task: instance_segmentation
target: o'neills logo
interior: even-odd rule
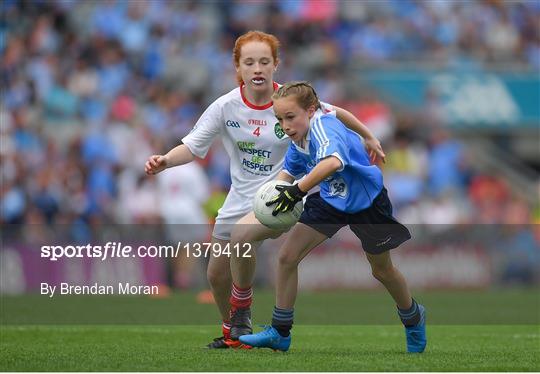
[[[266,120],[253,119],[249,119],[248,121],[248,125],[259,126],[266,126],[267,124]]]

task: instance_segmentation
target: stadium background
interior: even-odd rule
[[[365,1],[282,0],[268,1],[137,1],[5,0],[0,3],[0,82],[1,235],[0,266],[0,367],[13,371],[147,371],[180,370],[412,371],[538,371],[540,251],[539,207],[540,133],[540,1],[415,1],[411,0]],[[217,334],[218,312],[205,296],[205,262],[201,260],[126,259],[99,262],[88,259],[64,259],[54,262],[39,258],[39,245],[102,243],[112,240],[133,244],[209,239],[211,220],[229,188],[228,158],[217,140],[207,158],[153,177],[143,175],[143,163],[150,154],[167,152],[188,132],[207,105],[236,85],[231,53],[235,37],[252,28],[276,34],[283,44],[276,81],[310,79],[324,100],[345,107],[358,116],[382,141],[388,161],[381,165],[397,217],[411,228],[414,239],[393,254],[418,299],[429,308],[429,346],[422,357],[403,356],[403,333],[390,298],[372,278],[364,256],[347,229],[315,251],[302,263],[293,350],[288,356],[265,352],[209,352],[199,349]],[[55,284],[63,281],[79,284],[130,282],[161,285],[159,298],[115,296],[39,296],[40,281]],[[267,322],[273,302],[273,271],[279,241],[268,241],[260,251],[253,313],[255,323]]]
[[[204,161],[151,178],[144,176],[143,163],[150,154],[167,152],[188,132],[207,105],[236,85],[231,53],[235,37],[252,28],[274,33],[283,42],[277,81],[305,79],[313,82],[322,99],[350,109],[380,138],[389,159],[382,167],[398,219],[413,226],[430,255],[411,258],[416,285],[475,286],[513,282],[524,284],[538,282],[540,233],[532,225],[538,222],[539,121],[540,7],[536,1],[510,2],[391,1],[377,2],[280,1],[244,2],[89,1],[5,1],[2,6],[3,20],[0,31],[2,94],[1,122],[2,150],[2,224],[28,225],[173,224],[202,224],[212,217],[229,187],[228,159],[218,141]],[[444,249],[440,237],[456,225],[480,226],[488,232],[498,225],[514,225],[500,241],[480,240],[475,251],[467,251],[467,238]],[[363,259],[334,253],[318,260],[316,255],[304,267],[314,266],[314,271],[305,270],[314,286],[322,282],[339,284],[339,270],[318,281],[316,267],[331,264],[335,267]],[[183,288],[203,286],[202,268],[182,267],[170,286]],[[454,264],[454,278],[443,271],[458,253],[469,267]],[[351,286],[368,285],[368,275],[342,281]],[[431,277],[421,270],[428,260],[438,269]],[[28,289],[16,285],[12,291]]]

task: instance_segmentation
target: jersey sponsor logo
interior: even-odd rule
[[[241,141],[237,141],[237,145],[240,150],[242,151],[245,149],[253,149],[255,145],[255,142]]]
[[[238,122],[230,120],[227,120],[226,122],[226,126],[229,127],[236,128],[240,128],[240,124]]]
[[[282,129],[279,123],[279,122],[274,125],[274,129],[275,135],[276,135],[278,139],[282,139],[285,135],[285,133]]]
[[[255,143],[253,142],[237,141],[237,145],[240,151],[254,156],[266,158],[270,158],[272,152],[267,150],[257,149],[255,147]]]
[[[264,158],[263,158],[255,156],[250,160],[244,158],[242,161],[242,165],[245,167],[254,171],[265,172],[271,172],[273,168],[274,164],[267,164],[269,165],[264,164]]]
[[[267,124],[266,120],[253,119],[249,119],[248,121],[248,125],[257,126],[267,126]]]
[[[339,198],[344,198],[347,196],[348,192],[348,187],[343,178],[339,177],[341,178],[336,178],[330,181],[329,184],[329,196],[333,197],[334,196],[341,197]]]
[[[270,173],[273,169],[274,164],[266,164],[270,157],[273,151],[264,150],[255,148],[255,142],[243,141],[238,141],[237,145],[240,151],[246,154],[251,156],[251,158],[243,158],[242,165],[244,169],[255,174],[263,173]]]

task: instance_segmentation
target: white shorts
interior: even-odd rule
[[[232,231],[235,224],[243,217],[252,211],[252,204],[253,198],[248,198],[238,195],[232,187],[223,205],[218,212],[212,235],[215,239],[230,241]]]
[[[229,241],[235,224],[242,218],[253,211],[253,197],[247,197],[239,195],[233,188],[231,188],[222,207],[220,208],[212,234],[213,237],[217,239]],[[319,189],[319,185],[312,189],[304,199],[305,203],[306,198],[313,193],[318,193]]]

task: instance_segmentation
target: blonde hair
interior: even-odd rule
[[[272,100],[274,100],[290,96],[295,96],[297,104],[306,111],[312,105],[318,110],[321,106],[318,97],[315,90],[308,82],[304,81],[295,81],[286,83],[273,93]]]
[[[235,45],[233,49],[233,60],[236,67],[239,67],[240,63],[241,49],[246,43],[254,41],[266,43],[270,47],[275,67],[279,61],[278,54],[278,50],[280,46],[280,42],[274,35],[265,33],[261,31],[249,31],[236,39]],[[237,80],[240,85],[244,82],[243,81],[240,74],[238,72],[237,76]]]

